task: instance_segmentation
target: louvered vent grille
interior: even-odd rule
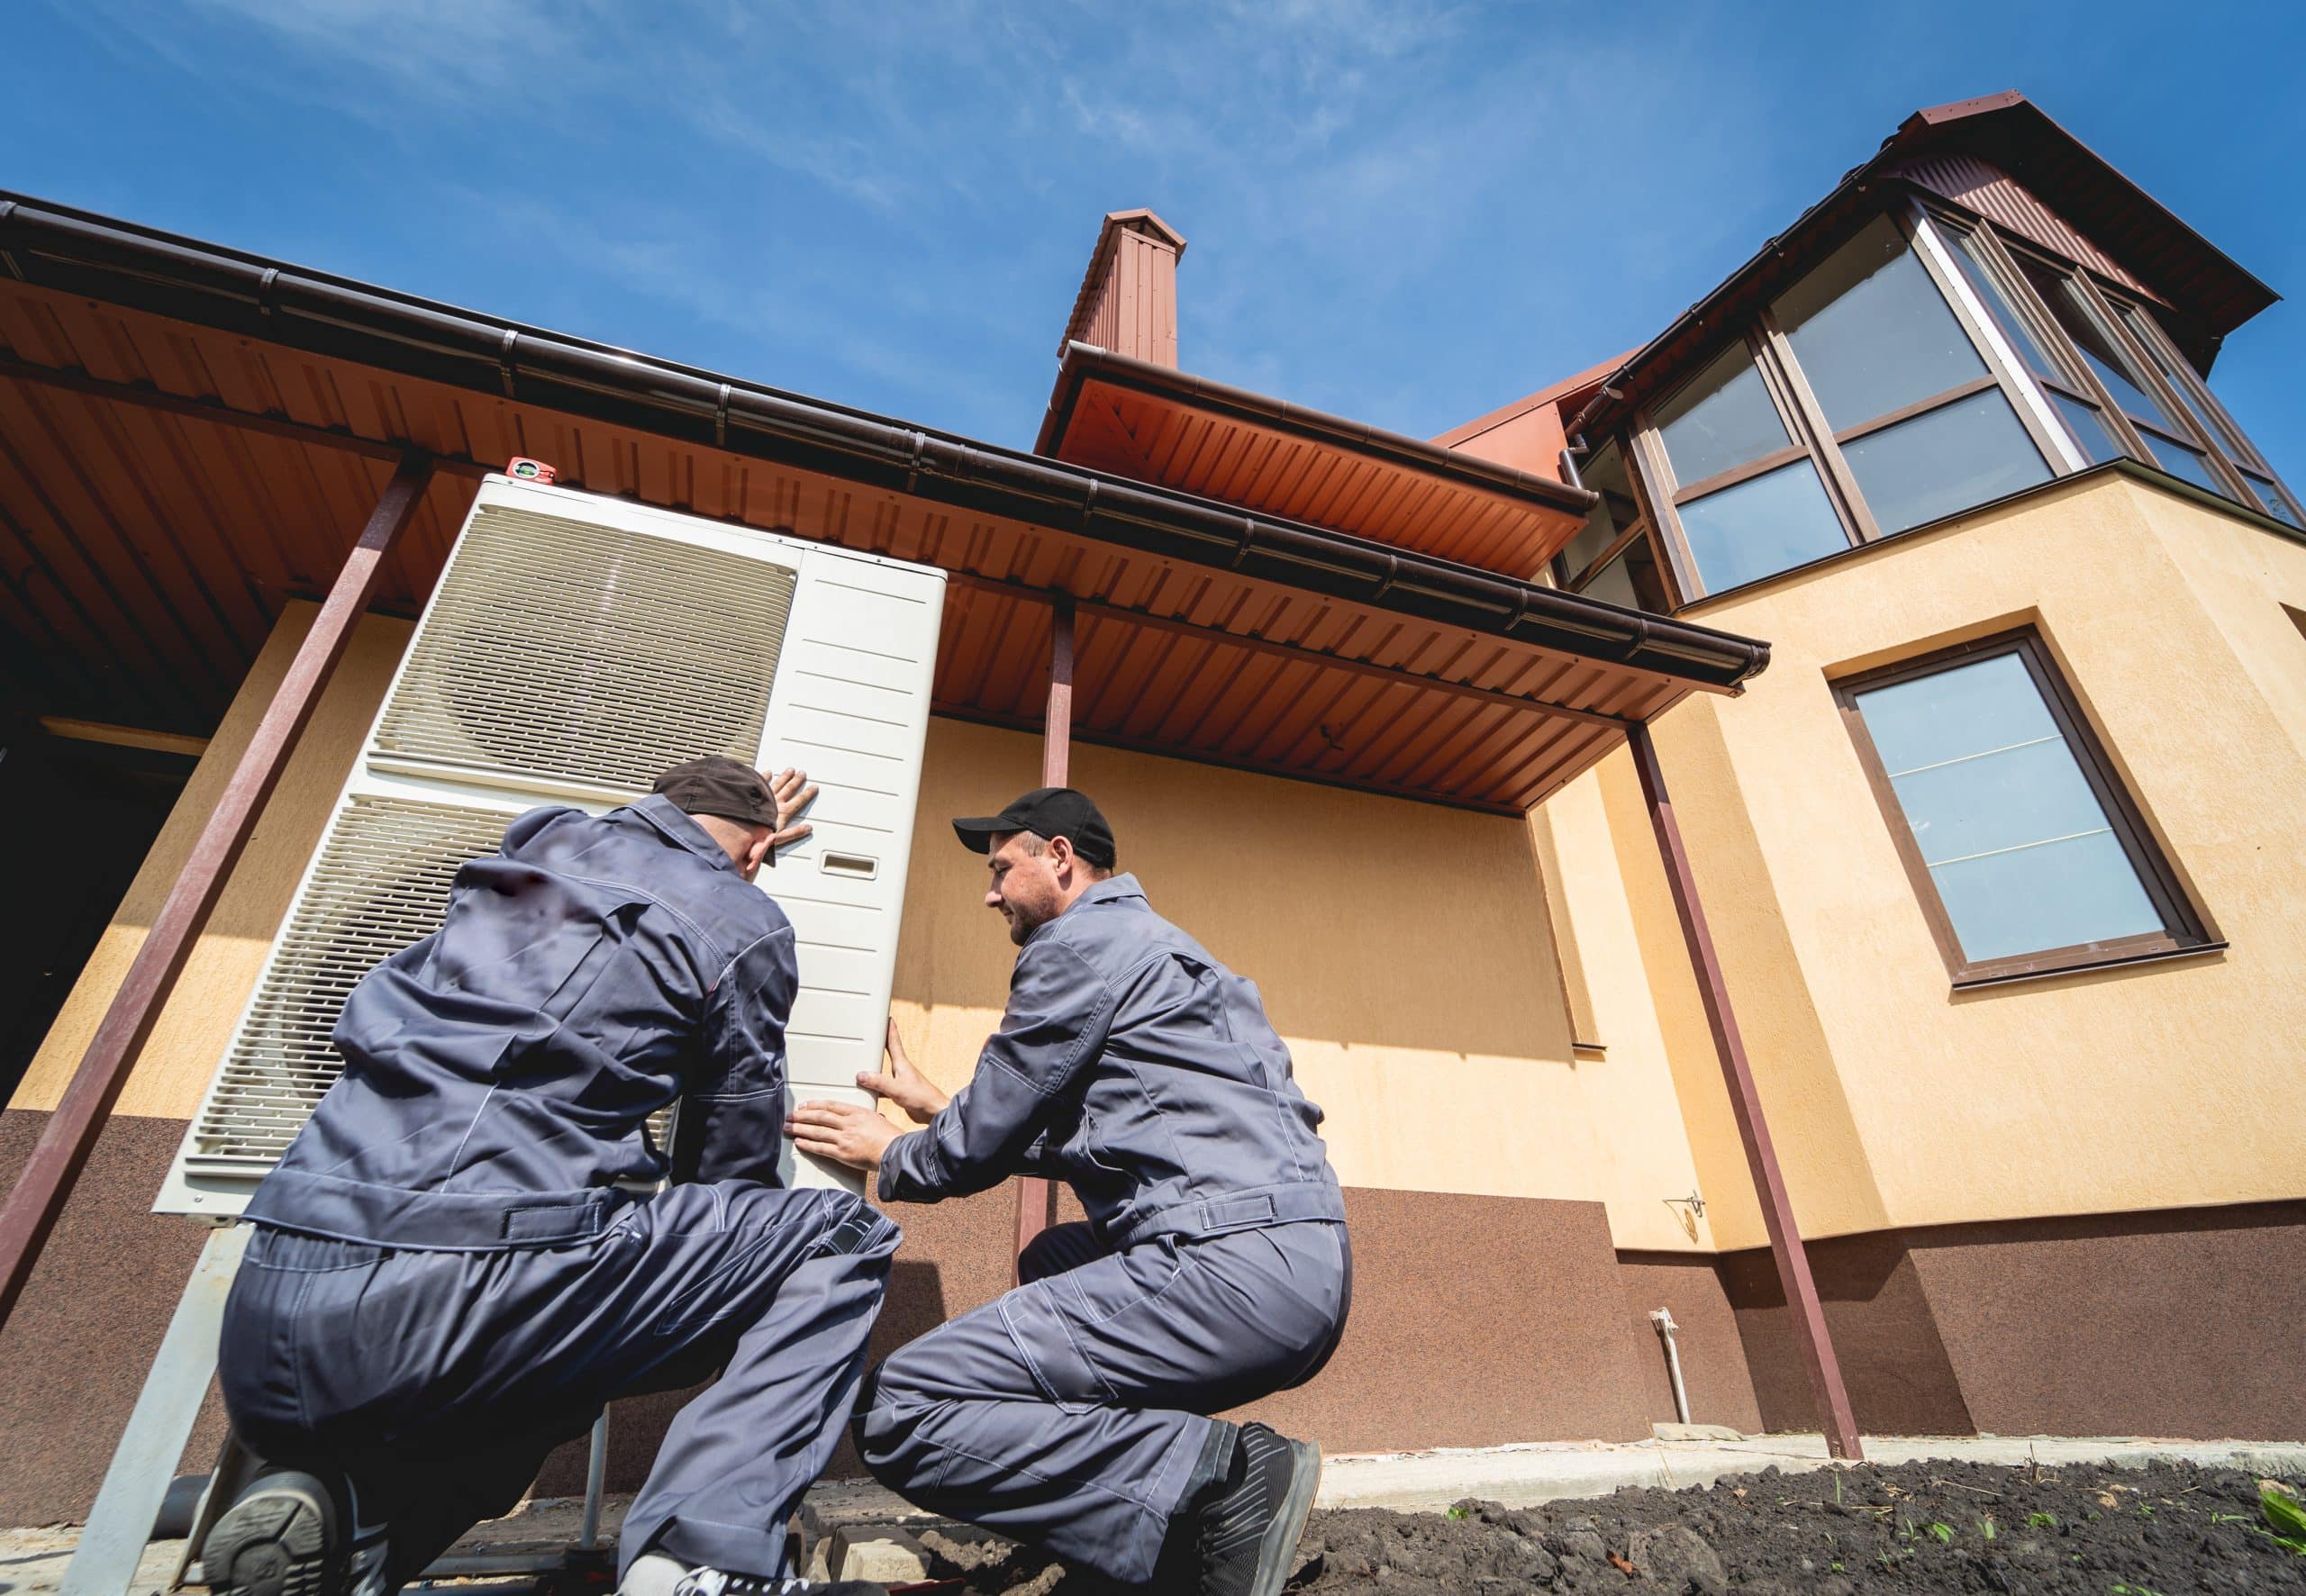
[[[439,927],[455,872],[465,861],[496,851],[508,817],[501,813],[395,798],[355,795],[340,813],[306,888],[277,940],[271,961],[193,1135],[186,1167],[207,1172],[262,1174],[284,1151],[341,1068],[329,1038],[349,992],[375,965]]]
[[[431,609],[419,643],[376,737],[378,751],[442,765],[643,791],[671,764],[714,752],[747,759],[756,757],[797,579],[795,571],[760,559],[523,511],[484,504],[475,514]]]

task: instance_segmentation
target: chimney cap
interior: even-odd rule
[[[1099,235],[1057,350],[1061,358],[1067,345],[1082,336],[1093,313],[1102,284],[1112,272],[1120,233],[1130,231],[1173,251],[1172,260],[1180,259],[1187,246],[1185,237],[1148,207],[1139,207],[1107,213],[1102,220]],[[1176,362],[1173,349],[1168,363]]]

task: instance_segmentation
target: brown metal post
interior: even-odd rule
[[[1053,598],[1050,682],[1045,725],[1041,785],[1062,786],[1069,784],[1069,750],[1074,670],[1075,603],[1071,595],[1060,593]],[[1019,1256],[1041,1231],[1056,1222],[1058,1189],[1054,1181],[1026,1175],[1020,1179],[1014,1243]]]
[[[0,1212],[0,1324],[5,1324],[121,1090],[228,877],[376,586],[385,557],[422,503],[434,469],[429,457],[413,450],[402,458],[206,822],[77,1067]]]
[[[1722,1066],[1732,1107],[1758,1195],[1777,1270],[1832,1456],[1855,1461],[1864,1456],[1857,1429],[1758,1095],[1662,773],[1647,725],[1635,723],[1627,733],[1711,1030]]]

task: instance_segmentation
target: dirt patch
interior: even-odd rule
[[[1775,1467],[1686,1491],[1623,1490],[1611,1496],[1517,1510],[1469,1501],[1441,1515],[1354,1509],[1314,1515],[1290,1590],[1320,1596],[1505,1596],[1514,1592],[1644,1591],[1704,1596],[1875,1591],[2159,1596],[2198,1593],[2306,1591],[2306,1561],[2252,1530],[2260,1522],[2257,1480],[2240,1473],[2189,1466],[2039,1468],[1926,1463],[1783,1474]],[[930,1537],[939,1578],[958,1578],[968,1591],[1022,1596],[1090,1596],[1114,1589],[1018,1547],[962,1545]]]

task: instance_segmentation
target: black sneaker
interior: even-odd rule
[[[1312,1444],[1287,1439],[1261,1423],[1243,1425],[1236,1437],[1234,1457],[1225,1483],[1198,1511],[1201,1596],[1279,1596],[1294,1565],[1296,1548],[1312,1507],[1321,1468],[1320,1451]]]
[[[202,1570],[213,1596],[382,1596],[386,1544],[382,1529],[350,1530],[349,1486],[341,1495],[312,1474],[281,1468],[251,1482],[210,1530],[201,1549]]]

